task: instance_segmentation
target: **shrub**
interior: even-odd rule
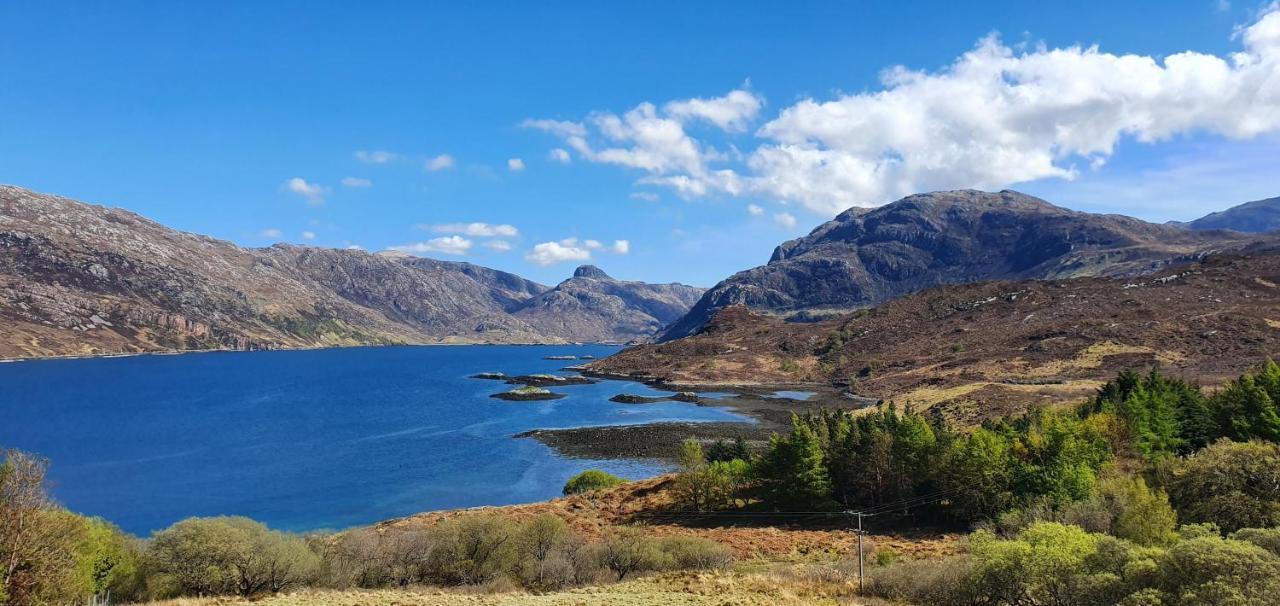
[[[509,519],[499,515],[468,516],[442,524],[437,531],[441,536],[442,545],[438,554],[446,563],[444,581],[465,584],[478,584],[487,582],[514,569],[517,559],[516,539],[518,527]]]
[[[612,532],[594,548],[597,560],[601,566],[613,572],[619,582],[630,574],[663,569],[668,566],[669,556],[662,551],[656,542],[645,537],[639,530],[632,528],[624,528]]]
[[[517,539],[518,556],[521,560],[522,577],[528,585],[539,588],[556,588],[564,586],[563,574],[551,574],[551,582],[548,581],[548,567],[557,551],[572,537],[571,532],[566,522],[557,516],[550,514],[544,514],[522,524]]]
[[[1280,594],[1280,558],[1259,546],[1242,541],[1212,537],[1203,537],[1179,542],[1169,549],[1168,554],[1161,567],[1162,591],[1186,604],[1262,604]]]
[[[1265,529],[1255,528],[1249,528],[1240,530],[1232,534],[1230,538],[1254,544],[1263,548],[1275,555],[1280,556],[1280,528],[1269,528]]]
[[[267,529],[263,524],[241,517],[218,517],[214,518],[191,518],[179,522],[155,535],[148,553],[148,561],[153,570],[166,577],[169,585],[182,594],[234,595],[251,596],[267,592],[273,593],[306,584],[318,575],[320,564],[318,556],[310,550],[301,537]]]
[[[563,490],[564,495],[580,494],[608,488],[625,483],[623,479],[603,471],[595,469],[590,469],[582,472],[570,478],[566,483]]]
[[[659,541],[659,548],[667,557],[669,566],[678,569],[691,569],[700,570],[728,568],[734,561],[734,555],[731,549],[715,541],[698,537],[684,537],[667,537]]]
[[[897,602],[943,606],[967,606],[984,602],[976,584],[975,561],[971,555],[959,555],[935,559],[905,562],[876,570],[868,577],[867,594]]]
[[[1252,527],[1271,527],[1280,524],[1280,445],[1257,442],[1239,443],[1222,440],[1175,464],[1167,482],[1171,500],[1184,520],[1191,522],[1213,522],[1226,532]]]

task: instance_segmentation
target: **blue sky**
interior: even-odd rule
[[[734,272],[765,262],[776,244],[802,234],[848,205],[879,205],[913,191],[955,187],[1017,188],[1074,209],[1131,214],[1151,220],[1188,219],[1238,203],[1280,194],[1280,17],[1272,4],[1197,2],[985,3],[960,9],[953,3],[758,2],[344,3],[4,2],[0,13],[0,182],[135,211],[171,226],[258,247],[279,241],[377,251],[395,246],[438,258],[468,260],[555,284],[587,257],[617,277],[709,285]]]

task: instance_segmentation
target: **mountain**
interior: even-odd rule
[[[1244,254],[1220,254],[1174,269],[1167,269],[1142,277],[1095,277],[1054,280],[995,281],[937,286],[835,319],[811,323],[789,323],[776,316],[733,305],[718,311],[700,333],[683,339],[634,347],[588,365],[596,373],[682,384],[793,384],[807,382],[923,408],[935,408],[948,417],[969,422],[1011,411],[1026,404],[1080,401],[1120,369],[1161,365],[1166,371],[1208,384],[1217,383],[1280,354],[1280,247],[1259,247]]]
[[[201,235],[176,231],[136,214],[0,185],[0,334],[0,358],[194,349],[245,349],[398,343],[478,342],[503,343],[579,341],[583,335],[606,335],[615,327],[620,341],[634,338],[643,317],[655,313],[650,298],[619,296],[580,316],[590,325],[550,324],[523,306],[554,290],[512,274],[466,263],[281,244],[255,250]],[[676,307],[686,298],[672,297],[667,302]],[[643,291],[639,283],[621,283]]]
[[[1192,230],[1203,230],[1226,229],[1240,232],[1255,233],[1270,232],[1280,230],[1280,197],[1248,202],[1222,211],[1211,213],[1193,221],[1180,224]]]
[[[573,341],[624,342],[647,338],[684,315],[699,298],[706,289],[678,284],[654,284],[616,280],[594,265],[578,267],[573,276],[547,291],[534,295],[512,312],[514,316],[544,334],[556,334]]]
[[[778,246],[768,264],[738,273],[712,287],[686,316],[662,333],[660,341],[692,335],[720,309],[735,304],[800,320],[809,320],[881,303],[931,286],[997,279],[1053,278],[1142,274],[1165,266],[1192,261],[1209,252],[1240,247],[1257,238],[1221,231],[1195,232],[1173,225],[1158,225],[1119,215],[1100,215],[1068,210],[1014,191],[988,192],[961,190],[914,195],[875,209],[852,208],[804,236]]]

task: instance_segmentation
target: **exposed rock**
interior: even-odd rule
[[[578,268],[573,277],[548,290],[529,299],[512,315],[539,331],[560,336],[571,341],[624,343],[651,337],[654,333],[683,316],[698,299],[705,289],[679,284],[660,284],[615,280],[595,266],[586,265]]]
[[[804,321],[818,321],[937,285],[996,279],[1051,279],[1085,276],[1141,275],[1168,266],[1192,262],[1209,252],[1242,247],[1258,238],[1227,232],[1196,232],[1169,225],[1158,225],[1119,215],[1099,215],[1062,209],[1037,198],[1010,191],[994,193],[968,190],[914,195],[875,209],[852,208],[806,235],[778,246],[768,264],[736,274],[708,290],[688,314],[662,333],[660,341],[694,334],[718,310],[735,304]]]
[[[502,372],[482,372],[470,376],[470,378],[476,379],[495,380],[507,380],[507,375]]]
[[[657,319],[649,299],[598,294],[612,304],[583,307],[589,311],[551,321],[539,309],[552,309],[543,298],[549,288],[508,273],[474,265],[392,254],[283,245],[253,250],[205,236],[176,231],[132,213],[37,193],[13,186],[0,186],[0,327],[0,358],[201,349],[256,349],[402,343],[551,343],[628,340],[682,314],[701,291],[662,299],[674,307]],[[608,282],[597,278],[573,279],[596,283]],[[655,286],[656,293],[666,292],[670,286]],[[513,313],[519,311],[538,326]]]
[[[565,376],[546,374],[533,374],[531,375],[523,375],[512,377],[506,381],[510,384],[520,384],[540,387],[544,386],[557,385],[565,386],[570,385],[574,385],[593,384],[599,381],[581,376]]]
[[[490,397],[511,401],[532,401],[553,400],[565,397],[565,394],[555,393],[540,387],[530,386],[525,386],[510,391],[494,394]]]

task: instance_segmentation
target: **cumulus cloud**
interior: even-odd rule
[[[300,177],[293,177],[286,181],[283,187],[288,191],[306,198],[309,203],[314,204],[318,204],[323,203],[324,196],[328,193],[328,188],[308,182],[304,179]]]
[[[512,245],[508,242],[504,240],[489,240],[482,245],[485,247],[498,252],[506,252],[512,250]]]
[[[341,180],[341,184],[345,187],[352,188],[366,188],[372,186],[372,181],[366,178],[350,177],[346,177]]]
[[[386,164],[394,161],[398,159],[399,155],[390,151],[380,150],[359,150],[354,153],[355,158],[362,163],[373,164]]]
[[[301,237],[305,240],[309,240],[307,241],[313,240],[317,237],[316,233],[311,231],[301,231]]]
[[[746,90],[734,90],[724,96],[710,99],[697,98],[668,102],[664,108],[668,115],[678,120],[687,121],[698,119],[709,121],[724,130],[741,132],[746,130],[748,124],[757,117],[763,106],[763,99]]]
[[[392,250],[415,254],[438,253],[453,255],[466,255],[473,245],[473,241],[457,235],[435,238],[427,241],[391,247]]]
[[[455,158],[448,154],[440,154],[426,161],[424,165],[424,170],[431,172],[435,172],[453,168],[456,164]]]
[[[788,230],[796,228],[797,220],[795,216],[789,213],[781,212],[773,215],[773,219],[776,224]]]
[[[754,204],[747,204],[747,211],[750,215],[755,216],[760,216],[764,214],[764,210],[761,206]]]
[[[283,234],[281,230],[276,228],[270,228],[262,230],[258,234],[259,236],[265,238],[280,238]]]
[[[522,171],[526,168],[524,163],[522,159],[518,158],[512,158],[507,160],[507,165],[509,170],[515,172]]]
[[[1013,48],[991,35],[943,69],[928,72],[895,66],[882,72],[880,89],[824,99],[804,99],[786,107],[752,134],[755,149],[728,155],[688,135],[684,124],[701,119],[733,132],[757,116],[762,103],[747,91],[734,91],[719,99],[692,99],[667,103],[662,110],[645,102],[620,116],[606,112],[591,115],[583,122],[526,123],[556,135],[586,160],[642,170],[638,183],[671,187],[682,196],[743,195],[765,196],[828,216],[851,206],[875,206],[915,192],[959,188],[993,189],[1041,179],[1073,179],[1105,162],[1125,139],[1150,144],[1196,132],[1242,140],[1280,131],[1280,9],[1273,5],[1253,23],[1236,31],[1241,50],[1222,57],[1189,50],[1162,57],[1112,54],[1094,46]]]
[[[612,246],[612,251],[616,254],[624,255],[629,253],[630,249],[630,244],[628,240],[615,240]]]
[[[553,148],[549,153],[549,158],[555,161],[566,164],[571,162],[571,157],[568,151],[562,148]]]
[[[492,224],[481,222],[473,222],[469,223],[456,223],[421,226],[438,233],[444,233],[461,234],[474,237],[513,237],[518,235],[519,231],[515,226],[508,224]]]
[[[591,252],[587,248],[576,245],[576,239],[570,238],[557,242],[553,241],[536,244],[533,249],[527,252],[524,257],[529,262],[543,267],[569,261],[587,261],[591,259]]]

